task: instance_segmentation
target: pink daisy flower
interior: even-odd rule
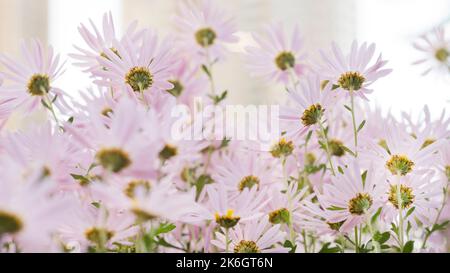
[[[372,60],[375,50],[375,44],[371,44],[368,46],[364,42],[360,47],[355,40],[352,44],[350,54],[344,55],[339,47],[334,42],[331,47],[331,51],[328,55],[322,51],[320,51],[323,61],[323,66],[319,69],[320,73],[327,82],[332,88],[349,92],[345,92],[346,96],[350,96],[350,92],[354,92],[354,94],[367,100],[366,94],[370,94],[373,90],[369,89],[370,85],[378,79],[387,75],[393,70],[389,69],[383,69],[387,62],[388,61],[383,60],[380,54],[376,61],[371,64],[369,64]]]
[[[213,180],[226,186],[229,191],[237,193],[242,191],[246,188],[250,189],[254,187],[257,189],[261,189],[275,183],[278,179],[274,173],[275,171],[270,163],[269,158],[265,158],[262,154],[252,151],[237,151],[232,154],[221,157],[221,164],[214,169]]]
[[[198,64],[203,64],[208,65],[223,59],[226,51],[225,44],[237,42],[238,38],[234,34],[236,31],[233,18],[216,6],[215,1],[207,0],[202,0],[198,1],[179,1],[178,13],[174,19],[177,27],[178,35],[178,43],[182,52],[192,57],[192,61]]]
[[[388,175],[394,175],[405,176],[409,174],[416,174],[426,172],[431,166],[435,166],[439,160],[436,152],[442,143],[442,141],[438,141],[430,143],[424,147],[425,137],[414,137],[405,132],[401,127],[393,126],[388,126],[384,128],[386,135],[385,143],[380,144],[372,142],[368,150],[366,150],[361,154],[360,158],[363,163],[367,165],[373,164],[377,169],[384,172]]]
[[[9,236],[15,244],[17,249],[22,252],[48,252],[54,250],[52,236],[56,233],[56,228],[59,222],[65,220],[64,210],[70,206],[66,199],[51,195],[56,186],[48,180],[36,180],[37,175],[32,175],[29,179],[25,180],[18,174],[17,170],[10,165],[2,164],[2,177],[0,180],[0,237]]]
[[[138,233],[138,227],[134,225],[135,219],[132,214],[119,211],[106,211],[103,206],[97,207],[90,203],[83,204],[79,201],[76,207],[69,212],[69,221],[61,224],[59,230],[60,236],[67,248],[76,243],[81,247],[80,251],[105,251],[114,249],[116,244],[123,245],[132,245],[131,239]]]
[[[413,46],[424,54],[424,57],[414,62],[413,64],[423,64],[429,67],[421,74],[426,75],[431,71],[436,70],[434,71],[440,72],[446,75],[449,73],[450,67],[450,40],[445,37],[445,30],[442,26],[434,29],[429,33],[422,35],[420,41],[413,43]]]
[[[263,217],[264,218],[256,219],[244,224],[240,224],[230,231],[230,235],[228,249],[235,253],[266,253],[283,252],[287,253],[289,249],[282,247],[282,245],[286,236],[285,232],[280,230],[281,225],[270,225],[267,219]],[[225,230],[221,232],[216,232],[215,234],[217,239],[211,241],[212,244],[216,246],[220,251],[227,251],[227,239],[224,234]]]
[[[113,39],[113,47],[121,54],[120,57],[110,48],[104,48],[104,52],[107,58],[98,55],[97,60],[104,69],[95,72],[95,76],[101,77],[93,82],[102,86],[115,88],[119,90],[127,90],[129,94],[135,94],[147,104],[153,93],[158,92],[165,92],[175,86],[169,82],[173,60],[171,56],[171,49],[170,40],[166,39],[159,43],[157,35],[152,30],[146,29],[142,35],[142,44],[132,42],[131,37],[125,36],[122,42]]]
[[[4,65],[6,70],[1,73],[3,78],[11,83],[9,84],[0,86],[0,102],[11,107],[8,109],[20,108],[26,112],[31,111],[41,106],[43,101],[49,106],[54,103],[58,108],[68,107],[63,100],[63,91],[57,88],[53,85],[54,81],[62,74],[62,65],[59,65],[59,55],[54,56],[52,47],[49,47],[45,50],[39,41],[33,39],[29,45],[22,41],[21,48],[20,47],[23,58],[23,62],[17,62],[5,55],[0,54],[0,63]]]
[[[128,175],[136,177],[148,178],[155,177],[156,173],[156,160],[158,156],[158,152],[152,144],[152,139],[145,137],[143,126],[146,120],[152,121],[151,112],[145,112],[145,110],[133,101],[128,99],[122,99],[113,110],[109,123],[105,124],[104,119],[99,116],[91,116],[91,122],[86,128],[79,128],[71,124],[67,123],[65,127],[66,131],[70,133],[76,141],[86,148],[86,151],[94,155],[92,162],[97,164],[103,169],[105,173],[113,174]]]
[[[427,227],[433,224],[438,210],[442,204],[443,182],[437,179],[436,180],[434,171],[429,171],[422,174],[406,176],[407,177],[393,177],[388,180],[388,185],[383,196],[384,203],[382,213],[382,218],[388,223],[396,221],[399,214],[399,208],[401,208],[404,219],[410,222],[413,227],[418,227],[418,221]],[[401,200],[398,199],[398,187],[400,187],[400,192]]]
[[[255,187],[251,189],[245,189],[238,195],[231,195],[226,189],[224,185],[218,184],[220,185],[207,185],[206,187],[207,199],[203,206],[201,211],[198,216],[198,219],[202,221],[207,220],[212,220],[218,225],[225,228],[231,228],[240,222],[245,222],[256,218],[262,215],[261,211],[270,200],[267,196],[267,189],[263,189],[259,191]]]
[[[324,113],[331,104],[334,97],[329,88],[321,89],[321,84],[319,78],[316,76],[311,76],[297,85],[294,90],[289,90],[289,97],[293,104],[293,107],[289,106],[282,106],[280,109],[280,123],[281,131],[286,132],[286,138],[296,140],[310,130],[314,130],[318,129],[323,121]]]
[[[349,168],[344,170],[344,174],[339,173],[334,177],[331,178],[331,183],[324,184],[322,192],[316,191],[321,207],[329,211],[329,217],[327,221],[334,224],[339,223],[343,223],[338,231],[346,233],[359,224],[363,223],[375,213],[382,204],[383,196],[385,189],[380,182],[383,178],[372,167],[367,171],[365,179],[363,176],[363,171],[356,160],[349,164]]]
[[[261,77],[278,82],[288,84],[290,80],[294,81],[305,74],[306,67],[306,55],[303,51],[303,42],[297,25],[290,36],[286,35],[285,27],[280,23],[267,25],[264,30],[264,34],[252,34],[258,46],[246,48],[248,60],[248,65],[252,75]]]
[[[49,178],[58,183],[59,189],[70,189],[76,186],[73,182],[72,178],[70,174],[76,172],[76,166],[83,160],[83,155],[78,146],[74,144],[69,136],[60,132],[47,123],[43,126],[35,127],[27,131],[8,134],[2,139],[1,144],[5,152],[3,156],[15,162],[23,168],[24,175],[28,173],[40,173],[43,178]]]
[[[78,61],[73,64],[80,67],[82,67],[87,72],[91,72],[103,69],[97,60],[99,56],[107,58],[104,48],[107,47],[118,56],[122,55],[113,45],[113,41],[119,39],[117,36],[111,12],[103,14],[103,25],[100,32],[91,19],[89,21],[92,31],[82,23],[77,29],[88,47],[87,49],[76,46],[73,47],[79,52],[68,55]],[[135,44],[140,42],[142,31],[137,31],[137,21],[135,21],[129,25],[121,41],[123,41],[124,37],[128,37]]]
[[[173,70],[171,78],[169,81],[173,84],[173,88],[166,91],[172,95],[177,98],[177,102],[184,104],[189,106],[192,111],[196,108],[194,104],[195,100],[205,95],[205,93],[207,90],[207,80],[203,75],[199,76],[197,70],[190,67],[188,60],[182,59],[177,67]]]

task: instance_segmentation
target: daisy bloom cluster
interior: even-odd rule
[[[22,42],[19,58],[0,53],[0,252],[108,252],[131,253],[164,252],[305,253],[324,252],[445,252],[450,250],[447,234],[450,217],[449,195],[450,171],[450,117],[444,109],[438,119],[432,119],[428,105],[419,113],[405,113],[399,118],[368,104],[376,81],[382,81],[392,71],[374,43],[354,41],[348,49],[335,44],[316,52],[305,52],[308,37],[301,36],[301,24],[291,29],[281,23],[271,23],[252,33],[255,43],[239,54],[250,74],[258,80],[284,85],[285,103],[281,103],[275,119],[279,126],[269,147],[251,139],[243,139],[231,134],[220,134],[223,120],[209,117],[198,127],[197,116],[227,106],[227,93],[216,82],[215,67],[226,60],[228,45],[238,42],[237,25],[234,18],[211,0],[179,1],[172,34],[163,37],[154,29],[141,27],[134,21],[121,36],[116,30],[113,16],[106,12],[101,25],[81,23],[78,30],[85,43],[76,45],[68,59],[76,68],[70,67],[52,48],[36,40]],[[440,27],[413,45],[426,55],[416,63],[429,63],[426,72],[437,69],[449,72],[450,44]],[[65,69],[80,69],[90,77],[92,85],[77,96],[58,87],[58,79],[63,78]],[[184,108],[183,119],[173,113]]]

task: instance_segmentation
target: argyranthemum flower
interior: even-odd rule
[[[393,125],[385,127],[386,138],[385,143],[380,144],[374,142],[368,146],[370,149],[361,154],[360,159],[367,165],[372,164],[377,167],[378,170],[383,170],[386,174],[391,175],[405,176],[410,174],[421,173],[425,172],[431,166],[436,165],[438,161],[437,150],[442,143],[442,141],[437,140],[436,142],[430,143],[424,147],[426,139],[424,136],[418,137],[412,136],[407,133],[400,127]]]
[[[230,240],[228,247],[228,252],[241,253],[262,253],[287,252],[290,250],[281,246],[284,242],[286,234],[281,229],[281,225],[270,225],[266,217],[257,219],[244,224],[239,224],[233,229],[230,232],[228,240]],[[223,232],[215,232],[215,234],[217,239],[210,242],[222,251],[227,251],[227,239]]]
[[[7,134],[0,142],[4,153],[2,156],[15,162],[23,168],[22,174],[26,176],[32,173],[40,173],[42,179],[49,178],[58,183],[59,189],[70,189],[77,185],[75,185],[70,174],[76,171],[76,166],[83,160],[83,155],[78,146],[73,143],[68,135],[62,133],[47,123],[42,126],[34,127],[26,131],[21,131],[14,133]]]
[[[54,250],[52,237],[57,230],[57,225],[60,221],[64,221],[64,210],[70,208],[66,199],[51,195],[55,188],[55,184],[46,179],[42,180],[36,180],[39,175],[31,175],[29,179],[23,179],[12,165],[2,163],[0,186],[0,237],[9,236],[16,245],[16,248],[21,252],[48,252]]]
[[[70,215],[67,222],[62,223],[59,226],[58,232],[66,248],[70,251],[70,247],[77,243],[82,251],[108,251],[114,249],[116,244],[123,245],[132,245],[133,236],[137,234],[139,228],[135,225],[135,219],[132,214],[124,211],[120,211],[112,210],[108,211],[100,204],[96,205],[89,203],[76,202],[77,206],[67,213]]]
[[[290,81],[296,81],[297,78],[303,76],[307,66],[305,62],[306,55],[303,51],[303,42],[297,25],[291,35],[286,34],[284,27],[281,23],[267,25],[262,34],[254,33],[253,37],[259,47],[250,47],[246,48],[246,52],[250,70],[252,75],[263,77],[267,79],[286,84]]]
[[[2,72],[3,78],[11,84],[0,85],[0,103],[9,105],[9,109],[19,108],[26,112],[31,111],[42,105],[42,100],[48,105],[54,104],[59,107],[67,107],[63,100],[63,91],[54,86],[54,82],[62,73],[62,65],[59,64],[59,55],[54,56],[52,47],[44,48],[40,42],[36,40],[32,40],[29,44],[22,42],[21,47],[21,51],[23,58],[22,62],[18,62],[5,55],[0,54],[0,63],[4,65],[6,69]]]
[[[165,39],[159,44],[157,35],[154,31],[147,29],[142,33],[142,43],[133,43],[130,37],[125,36],[122,42],[113,39],[113,47],[122,55],[118,56],[112,49],[104,47],[103,51],[106,57],[98,56],[97,60],[104,69],[95,72],[94,75],[101,78],[93,81],[102,86],[126,90],[131,94],[134,94],[148,105],[148,99],[152,97],[152,93],[159,92],[163,92],[174,87],[169,81],[170,77],[171,68],[174,64],[171,54],[172,49],[169,39]]]
[[[123,175],[127,175],[144,178],[153,177],[156,175],[156,169],[158,152],[152,143],[152,139],[147,137],[143,134],[144,128],[147,124],[143,121],[152,121],[152,112],[147,112],[142,107],[134,101],[124,98],[117,104],[116,108],[112,110],[110,117],[105,124],[104,116],[91,116],[91,123],[84,127],[78,127],[67,123],[64,129],[73,136],[75,141],[79,143],[84,147],[86,152],[93,156],[92,162],[98,165],[107,173],[111,173]]]
[[[426,105],[423,110],[423,118],[416,121],[412,121],[411,115],[403,113],[403,117],[406,121],[411,130],[411,134],[419,139],[424,139],[424,142],[422,146],[424,148],[429,145],[432,144],[438,140],[446,139],[450,137],[450,117],[447,116],[445,109],[441,112],[439,119],[432,120],[428,106]]]
[[[349,96],[350,92],[353,92],[357,96],[367,99],[365,95],[370,93],[374,90],[369,89],[370,85],[378,79],[385,76],[391,72],[391,69],[383,69],[387,62],[379,55],[375,62],[371,63],[375,50],[375,44],[371,44],[367,47],[367,43],[363,43],[360,47],[355,40],[352,44],[350,54],[344,55],[339,47],[334,42],[331,47],[331,52],[327,54],[322,51],[320,51],[323,60],[323,64],[319,71],[324,80],[335,89],[338,91],[345,92],[345,96]]]
[[[88,47],[87,49],[76,46],[73,47],[79,52],[68,55],[77,60],[77,62],[73,64],[84,68],[86,72],[92,72],[103,68],[97,60],[97,56],[108,58],[104,50],[106,46],[120,58],[121,54],[113,45],[113,40],[119,40],[117,36],[111,12],[103,14],[102,28],[99,30],[95,25],[92,20],[88,20],[92,29],[92,33],[83,23],[77,29]],[[137,22],[135,21],[129,25],[123,37],[127,37],[134,43],[139,43],[143,31],[136,30]],[[123,39],[119,39],[123,42]]]
[[[429,67],[421,74],[424,75],[428,74],[428,73],[433,70],[439,71],[443,73],[448,74],[450,70],[450,40],[445,37],[445,30],[442,26],[434,29],[429,33],[422,35],[421,40],[413,44],[416,49],[424,53],[424,57],[414,62],[413,64],[423,64]]]
[[[426,228],[433,224],[438,210],[442,204],[443,182],[434,178],[435,173],[433,171],[429,171],[422,174],[406,176],[407,177],[392,177],[388,180],[386,189],[383,196],[384,204],[382,212],[383,219],[388,223],[395,221],[399,214],[399,209],[402,210],[403,217],[408,216],[407,220],[416,228],[419,220]]]
[[[286,132],[286,139],[297,139],[310,130],[314,130],[320,127],[320,123],[323,122],[324,113],[333,101],[334,95],[330,90],[330,88],[321,89],[321,82],[317,76],[309,76],[306,80],[297,85],[294,90],[289,90],[289,97],[293,103],[293,106],[282,106],[280,109],[280,123],[281,131]]]
[[[215,222],[215,224],[224,228],[231,228],[241,222],[245,222],[256,218],[262,215],[261,211],[270,199],[267,198],[267,189],[263,189],[259,191],[254,187],[251,189],[245,188],[239,195],[231,194],[227,191],[225,186],[221,184],[217,185],[206,185],[207,199],[201,211],[198,216],[199,220],[211,220]]]
[[[267,157],[266,158],[260,153],[248,150],[249,151],[237,151],[227,156],[223,156],[221,159],[221,165],[214,168],[213,178],[216,182],[221,183],[227,187],[230,192],[241,192],[246,188],[250,189],[254,187],[259,190],[276,182],[278,179],[274,173],[276,172]]]
[[[336,176],[331,178],[331,183],[324,184],[322,192],[316,192],[321,206],[329,212],[329,217],[326,222],[342,225],[339,229],[340,232],[349,232],[354,227],[366,221],[375,213],[382,204],[383,193],[385,192],[385,188],[382,182],[384,177],[372,168],[365,170],[361,169],[357,161],[355,160],[349,163],[349,167],[343,170],[345,174],[337,173]],[[367,171],[365,175],[362,174]]]
[[[198,64],[203,64],[208,65],[223,59],[225,51],[225,44],[235,42],[239,39],[234,34],[236,30],[233,19],[225,12],[221,10],[215,5],[214,1],[208,0],[202,0],[198,1],[179,1],[178,13],[175,17],[174,20],[177,25],[178,35],[178,42],[181,51],[188,55],[192,56],[192,61]]]
[[[173,84],[173,88],[165,90],[176,98],[177,102],[185,104],[189,106],[192,111],[196,108],[194,104],[195,100],[201,97],[205,94],[207,86],[207,79],[201,75],[201,76],[197,74],[197,69],[193,69],[189,64],[189,61],[185,59],[182,59],[177,67],[173,71],[169,82]]]

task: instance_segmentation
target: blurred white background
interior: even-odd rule
[[[450,81],[441,76],[429,75],[424,77],[420,75],[425,68],[411,65],[420,55],[411,45],[419,36],[439,24],[448,22],[450,15],[450,0],[278,0],[217,0],[223,7],[235,15],[239,28],[245,34],[257,30],[264,23],[272,21],[280,21],[291,27],[296,23],[300,25],[311,59],[317,58],[317,49],[328,47],[331,41],[335,41],[346,49],[353,40],[375,42],[378,50],[389,61],[389,66],[395,70],[392,74],[376,83],[374,94],[370,97],[372,102],[381,105],[386,111],[390,109],[396,116],[402,111],[418,113],[425,103],[429,105],[433,115],[437,116],[442,109],[450,106]],[[53,45],[57,51],[64,55],[73,51],[73,44],[82,44],[77,28],[80,22],[87,23],[89,17],[96,23],[100,23],[103,12],[111,11],[115,18],[116,27],[120,32],[129,23],[135,19],[139,20],[141,26],[149,26],[158,29],[161,34],[170,32],[173,27],[172,18],[177,0],[0,0],[0,51],[17,54],[20,39],[37,37]],[[267,84],[249,77],[238,53],[233,55],[216,70],[220,88],[230,89],[230,100],[234,103],[276,103],[284,93],[282,87]],[[75,95],[77,91],[89,86],[89,79],[75,68],[69,66],[72,60],[68,60],[67,70],[58,85]]]

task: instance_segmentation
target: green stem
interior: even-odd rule
[[[288,177],[286,167],[286,157],[282,157],[282,164],[283,178],[285,182],[286,187],[286,191],[288,202],[289,217],[288,222],[289,234],[290,240],[292,244],[295,244],[295,236],[296,238],[295,232],[293,227],[292,214],[293,213],[292,208],[292,199],[291,192],[289,186]]]
[[[397,192],[397,199],[399,215],[398,238],[399,240],[399,245],[401,252],[403,252],[404,244],[404,232],[403,228],[404,224],[403,213],[402,206],[403,206],[402,202],[401,193],[401,184],[399,183],[397,183],[397,188],[396,186]]]
[[[331,156],[331,152],[330,152],[328,136],[327,135],[324,127],[322,123],[322,121],[319,121],[320,128],[324,139],[326,152],[328,162],[330,166],[330,169],[334,177],[336,175],[332,161]]]
[[[356,225],[354,228],[355,244],[355,252],[358,253],[359,253],[360,247],[359,248],[358,234],[358,230]]]
[[[357,136],[358,132],[357,131],[355,115],[354,100],[354,91],[352,90],[350,90],[351,106],[351,111],[353,128],[354,136],[355,153],[355,157],[359,156],[358,155],[358,143]]]
[[[226,227],[225,232],[226,248],[225,250],[227,254],[228,252],[229,254],[229,242],[230,244],[229,237],[229,228],[227,228]]]
[[[374,246],[376,254],[381,252],[380,244],[376,241],[375,242],[374,236],[375,238],[375,232],[372,225],[370,215],[366,214],[367,215],[367,219],[366,220],[368,228],[372,238],[372,243]]]

